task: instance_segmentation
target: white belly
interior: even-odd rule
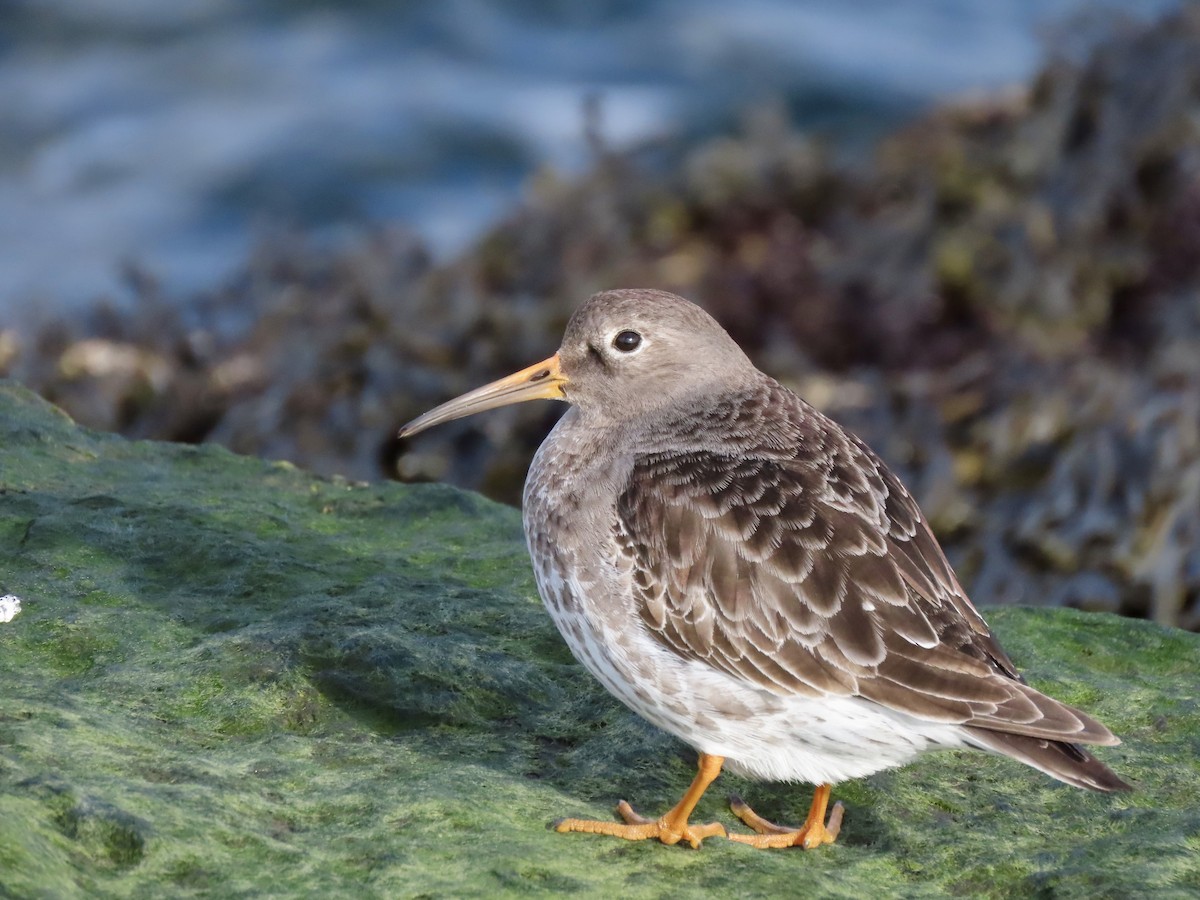
[[[597,588],[534,565],[542,598],[575,657],[614,695],[637,714],[704,753],[725,757],[727,768],[736,773],[763,780],[834,783],[905,764],[927,750],[966,746],[959,726],[926,722],[857,697],[816,698],[770,692],[698,661],[682,658],[653,637],[637,620],[614,628],[577,599]]]

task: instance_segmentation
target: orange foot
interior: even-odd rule
[[[692,825],[671,816],[675,810],[656,820],[638,815],[627,802],[623,800],[618,804],[617,811],[626,824],[605,821],[576,819],[561,819],[554,822],[554,829],[560,833],[575,832],[609,835],[631,840],[641,840],[656,838],[665,844],[672,845],[685,840],[692,848],[699,848],[703,838],[715,836],[728,836],[726,828],[718,822],[701,825]]]
[[[724,758],[700,754],[697,775],[682,799],[674,808],[657,820],[645,818],[637,814],[628,803],[622,800],[616,810],[624,820],[624,824],[606,821],[575,819],[562,819],[553,823],[554,830],[561,833],[574,832],[609,835],[630,840],[641,840],[656,838],[665,844],[671,845],[684,841],[697,849],[705,837],[728,836],[725,826],[715,822],[703,825],[690,825],[688,819],[703,793],[720,772]]]
[[[764,819],[752,810],[739,796],[730,797],[730,806],[735,815],[755,831],[755,835],[728,834],[729,839],[760,848],[780,848],[798,846],[809,849],[833,842],[840,831],[844,810],[841,802],[835,803],[827,824],[825,820],[825,814],[831,791],[829,783],[817,787],[807,818],[803,825],[797,828],[776,825]]]

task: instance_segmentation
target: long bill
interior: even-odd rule
[[[556,353],[550,358],[449,401],[423,414],[401,428],[398,437],[407,438],[438,424],[507,405],[537,399],[565,399],[563,387],[569,382],[561,370],[559,357]]]

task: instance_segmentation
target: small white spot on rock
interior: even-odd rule
[[[21,611],[21,602],[19,598],[10,594],[0,597],[0,623],[7,623],[12,621]]]

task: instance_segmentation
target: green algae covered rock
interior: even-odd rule
[[[210,448],[138,442],[86,431],[21,387],[0,381],[0,593],[19,596],[23,611],[0,627],[0,897],[325,896],[756,896],[1186,896],[1200,889],[1200,636],[1139,621],[1060,610],[996,609],[989,619],[1035,685],[1095,713],[1126,740],[1100,754],[1138,788],[1130,796],[1096,796],[1063,786],[1016,763],[979,754],[945,754],[834,789],[848,809],[840,842],[814,852],[758,851],[713,838],[700,851],[547,831],[559,815],[606,816],[621,796],[654,815],[674,804],[693,773],[693,753],[625,712],[571,660],[536,598],[516,511],[443,486],[354,485]],[[732,824],[723,796],[736,789],[768,817],[795,821],[808,808],[807,786],[751,785],[725,775],[701,803],[699,816]]]

